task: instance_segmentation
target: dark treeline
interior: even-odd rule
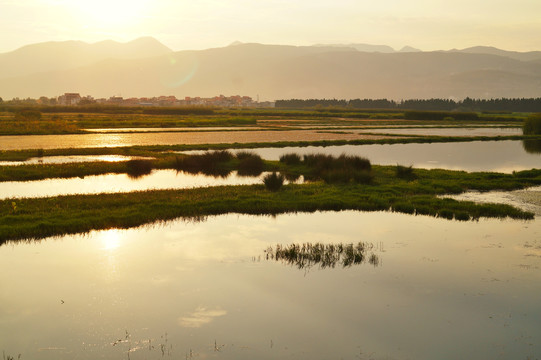
[[[316,109],[334,108],[369,109],[423,110],[436,111],[465,111],[488,112],[541,112],[541,98],[510,98],[488,99],[478,99],[464,98],[466,99],[457,101],[449,99],[416,99],[397,101],[385,99],[356,99],[348,100],[326,99],[302,99],[276,100],[276,108],[303,109],[311,108]]]

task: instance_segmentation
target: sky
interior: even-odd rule
[[[366,43],[391,46],[397,50],[407,45],[426,51],[460,49],[478,45],[493,46],[507,50],[524,51],[541,50],[541,0],[376,0],[166,0],[0,0],[0,53],[11,51],[28,44],[50,41],[79,40],[91,43],[109,39],[125,42],[144,36],[152,36],[174,50],[201,49],[226,46],[235,41],[295,45]]]

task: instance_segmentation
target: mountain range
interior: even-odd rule
[[[29,45],[11,52],[0,54],[0,95],[3,99],[47,96],[55,97],[66,92],[75,92],[96,97],[119,95],[126,97],[146,97],[164,95],[209,97],[221,94],[259,96],[261,100],[320,98],[385,98],[397,100],[415,98],[454,98],[541,97],[541,51],[516,52],[481,46],[458,50],[424,52],[408,46],[398,51],[384,45],[354,44],[320,44],[312,46],[295,46],[234,43],[229,46],[203,50],[173,51],[152,37],[145,37],[126,43],[120,43],[108,40],[92,44],[78,41],[52,42]]]

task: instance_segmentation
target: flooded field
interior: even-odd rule
[[[250,150],[269,160],[278,160],[281,155],[294,152],[300,154],[323,153],[338,156],[343,153],[351,155],[358,155],[368,158],[373,164],[388,165],[394,165],[398,164],[407,166],[412,165],[419,168],[443,168],[455,170],[476,171],[494,171],[507,173],[541,167],[541,154],[526,151],[521,141],[478,141],[472,142],[438,143],[426,144],[354,145],[319,147],[311,147],[259,148]]]
[[[19,165],[40,164],[56,164],[69,163],[92,162],[96,161],[115,162],[126,161],[136,159],[145,159],[144,157],[140,157],[117,155],[69,155],[67,156],[49,156],[37,157],[31,158],[25,161],[0,161],[0,166],[15,166]]]
[[[355,132],[366,134],[372,133],[385,134],[391,134],[433,136],[451,136],[468,137],[485,136],[489,137],[496,136],[505,136],[522,135],[522,128],[497,128],[491,127],[469,128],[432,128],[421,127],[417,128],[403,128],[399,129],[383,128],[371,130],[355,130]]]
[[[28,197],[49,197],[62,195],[112,193],[164,189],[182,189],[213,186],[263,184],[262,178],[269,173],[263,173],[259,176],[252,177],[240,176],[234,171],[223,177],[216,177],[199,174],[195,175],[174,170],[155,170],[150,174],[135,179],[126,174],[112,174],[89,176],[82,178],[54,179],[20,182],[2,182],[0,186],[0,199]]]
[[[144,145],[204,144],[229,143],[240,142],[238,143],[260,142],[333,140],[374,139],[378,139],[383,137],[372,135],[325,133],[309,130],[292,130],[288,131],[240,131],[226,132],[222,131],[208,132],[187,132],[145,133],[111,133],[89,134],[55,135],[0,136],[0,150],[42,149],[65,148],[110,147]]]
[[[156,128],[148,127],[124,128],[93,128],[81,129],[88,132],[107,133],[119,133],[142,132],[177,132],[200,131],[231,131],[254,130],[262,129],[262,127],[255,126],[253,127],[242,127],[231,126],[227,127],[160,127]]]
[[[541,311],[539,305],[541,290],[541,222],[486,220],[461,222],[381,212],[369,213],[347,211],[261,217],[238,215],[211,217],[202,222],[172,221],[164,224],[127,230],[109,230],[32,242],[8,243],[0,247],[0,347],[8,357],[39,360],[86,359],[372,359],[535,359],[541,352]],[[286,261],[267,258],[267,248],[292,244],[356,244],[360,242],[373,245],[368,252],[378,258],[378,263],[362,262],[348,265],[299,267]]]

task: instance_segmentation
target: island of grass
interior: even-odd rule
[[[210,174],[220,176],[234,170],[250,175],[257,175],[264,171],[280,172],[286,179],[295,179],[302,176],[308,181],[303,184],[292,183],[270,190],[263,185],[213,187],[182,190],[157,190],[116,194],[78,195],[30,199],[9,199],[0,201],[0,243],[15,240],[35,239],[109,228],[126,228],[178,218],[201,218],[206,216],[230,213],[255,214],[275,214],[291,212],[333,211],[348,210],[375,211],[389,211],[467,221],[484,217],[523,219],[532,219],[534,215],[508,205],[496,204],[479,204],[442,198],[441,195],[462,193],[466,191],[513,190],[541,184],[541,170],[534,169],[511,174],[417,169],[401,166],[374,166],[367,159],[343,155],[337,158],[327,155],[318,154],[301,156],[294,154],[284,155],[280,161],[264,161],[256,155],[245,152],[234,155],[226,151],[219,151],[189,156],[177,156],[160,161],[170,162],[170,166],[180,171]],[[133,176],[141,176],[152,171],[153,161],[143,160],[129,163]],[[54,169],[58,165],[49,165]]]

